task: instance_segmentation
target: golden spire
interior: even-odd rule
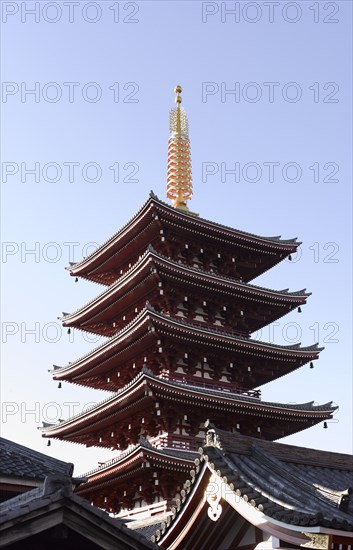
[[[188,122],[186,112],[181,106],[182,99],[180,95],[183,89],[179,85],[175,87],[176,96],[175,101],[178,106],[170,111],[170,124],[169,126],[171,134],[168,141],[168,163],[167,186],[167,197],[172,200],[173,207],[183,210],[189,211],[186,203],[192,196],[192,184],[190,143],[188,133]]]

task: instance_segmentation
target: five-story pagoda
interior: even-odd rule
[[[191,160],[187,116],[181,105],[181,86],[175,88],[177,107],[171,110],[168,152],[168,196],[174,206],[161,202],[152,192],[144,205],[126,225],[86,259],[69,267],[70,274],[103,284],[106,290],[75,313],[64,315],[62,325],[109,337],[104,344],[64,367],[53,369],[53,379],[111,391],[111,396],[83,413],[43,429],[44,437],[117,450],[117,457],[88,474],[88,481],[77,491],[95,504],[115,513],[133,509],[140,511],[145,505],[156,510],[169,505],[180,489],[204,436],[204,422],[208,419],[220,429],[268,440],[275,440],[307,428],[330,418],[335,409],[330,403],[318,406],[313,402],[295,405],[262,401],[259,387],[317,359],[322,348],[278,345],[253,340],[251,334],[306,303],[308,295],[305,291],[272,290],[249,284],[252,280],[295,252],[300,244],[296,239],[283,240],[279,237],[262,237],[237,230],[203,219],[188,209],[187,202],[192,196]]]

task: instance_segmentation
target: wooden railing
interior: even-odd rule
[[[178,435],[168,434],[170,435],[161,436],[158,438],[160,446],[163,448],[168,449],[187,451],[197,453],[201,445],[202,447],[202,439],[198,442],[193,438],[189,436]]]
[[[167,501],[157,502],[152,504],[141,507],[137,507],[131,510],[123,510],[117,514],[111,516],[113,517],[122,518],[133,518],[137,516],[139,520],[140,519],[151,517],[158,514],[169,514],[167,507]]]
[[[166,377],[166,379],[195,387],[237,394],[260,399],[261,397],[261,391],[242,388],[232,384],[223,383],[218,381],[210,381],[208,382],[203,379],[199,381],[189,377],[181,376],[179,377],[174,374],[172,377]]]

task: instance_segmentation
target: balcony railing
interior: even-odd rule
[[[203,388],[213,390],[241,395],[261,399],[261,390],[256,390],[248,389],[239,387],[232,384],[223,383],[218,381],[205,381],[204,379],[199,381],[189,377],[181,376],[179,377],[174,374],[171,378],[167,375],[163,377],[167,380],[177,382],[198,388]]]
[[[199,448],[202,444],[202,440],[196,442],[195,439],[189,436],[177,435],[170,434],[163,436],[159,436],[154,443],[158,447],[168,449],[187,451],[197,453]]]
[[[156,502],[152,504],[141,507],[139,506],[130,510],[125,509],[121,511],[117,514],[111,514],[112,517],[121,518],[136,518],[140,520],[152,517],[158,514],[164,514],[169,515],[170,513],[167,508],[167,501],[159,501],[161,502]]]

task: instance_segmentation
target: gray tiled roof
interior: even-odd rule
[[[73,464],[69,463],[53,458],[34,450],[4,438],[0,438],[0,475],[5,476],[38,480],[43,480],[48,475],[52,473],[59,473],[71,476],[74,468]]]
[[[353,456],[259,440],[238,434],[232,434],[219,430],[215,430],[222,449],[205,445],[204,452],[227,479],[231,478],[235,488],[249,503],[252,498],[252,504],[266,515],[293,525],[319,525],[353,531],[353,501],[349,494],[353,491]],[[346,493],[346,505],[342,507],[341,500]]]
[[[72,491],[71,480],[70,476],[59,474],[59,476],[50,476],[46,481],[51,478],[51,485],[48,483],[49,491],[44,484],[44,488],[37,488],[26,493],[26,495],[20,495],[4,503],[2,507],[0,519],[0,532],[5,534],[12,529],[17,529],[16,522],[20,527],[25,521],[29,522],[34,511],[37,515],[44,514],[55,506],[58,508],[67,508],[74,509],[78,512],[79,516],[89,513],[89,526],[92,530],[92,525],[96,526],[97,530],[102,529],[102,533],[106,533],[107,528],[112,536],[120,543],[119,548],[143,549],[148,548],[156,548],[156,546],[150,542],[141,534],[127,529],[123,520],[111,518],[106,512],[92,505],[85,499],[76,495]],[[65,514],[61,522],[65,523]],[[125,541],[125,546],[120,545]],[[101,546],[108,549],[106,545]],[[114,549],[116,546],[109,546]],[[31,534],[29,530],[28,537]]]
[[[140,535],[144,536],[147,540],[151,540],[152,534],[153,536],[157,529],[161,529],[162,527],[163,522],[156,522],[156,523],[149,525],[143,526],[145,527],[134,528],[134,532],[138,532]]]
[[[349,455],[300,447],[269,441],[261,440],[236,433],[226,432],[210,426],[200,459],[195,459],[196,471],[184,485],[185,494],[174,509],[173,517],[151,537],[153,541],[159,541],[175,523],[186,507],[190,507],[191,514],[200,503],[194,500],[192,485],[202,483],[201,477],[205,475],[205,480],[209,480],[209,469],[227,485],[227,490],[235,493],[237,502],[240,499],[258,511],[261,518],[265,516],[284,523],[288,526],[313,527],[353,531],[353,457]]]

